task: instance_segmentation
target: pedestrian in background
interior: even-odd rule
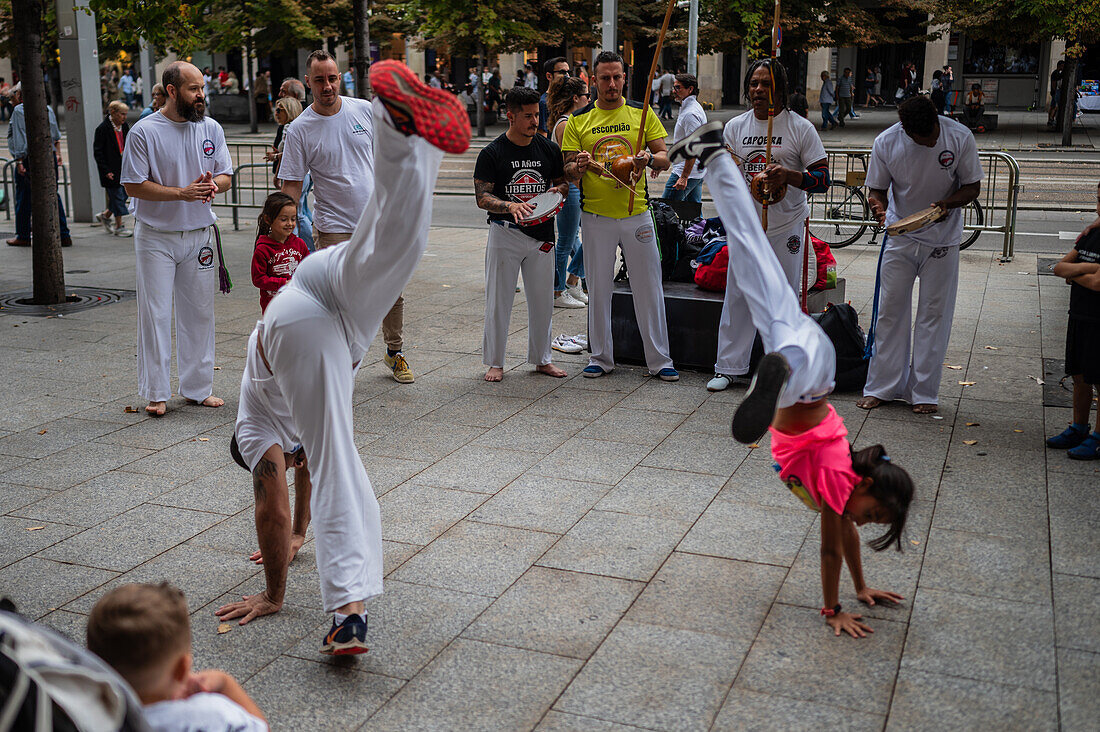
[[[127,69],[119,81],[118,85],[127,106],[130,107],[134,106],[134,98],[135,94],[134,81],[131,69]]]
[[[808,101],[801,88],[796,86],[788,101],[788,106],[791,111],[805,118],[808,118]]]
[[[109,103],[107,115],[102,123],[94,130],[93,153],[97,166],[101,186],[106,190],[107,208],[96,216],[97,220],[102,223],[107,233],[122,237],[132,236],[132,232],[124,227],[123,218],[128,212],[127,204],[128,200],[126,192],[121,182],[122,157],[130,127],[126,117],[129,109],[125,103],[118,101]]]
[[[659,118],[669,120],[673,119],[672,108],[672,96],[675,77],[667,67],[665,71],[659,78]]]
[[[865,96],[863,108],[873,107],[876,106],[875,99],[875,70],[868,66],[863,83]]]
[[[163,108],[168,99],[163,86],[158,83],[153,88],[151,94],[151,100],[149,105],[142,110],[139,121]]]
[[[951,65],[945,65],[942,70],[941,83],[945,98],[945,110],[948,115],[953,111],[954,106],[952,101],[953,83],[953,73]]]
[[[837,116],[841,127],[845,126],[845,117],[859,118],[853,108],[854,82],[851,68],[845,67],[836,86],[836,93],[838,104],[838,112]]]
[[[706,114],[697,99],[698,89],[698,81],[695,75],[685,73],[674,76],[673,94],[681,106],[676,122],[673,135],[673,143],[677,142],[685,138],[707,122]],[[670,173],[662,198],[675,201],[688,201],[702,203],[702,194],[703,172],[693,157],[686,162],[674,163],[670,169]],[[654,179],[658,171],[653,170],[651,175]]]
[[[256,78],[253,90],[253,95],[255,100],[257,111],[257,120],[262,123],[267,121],[270,115],[271,107],[270,82],[270,71],[264,70]]]
[[[21,94],[21,84],[17,83],[12,90],[12,99],[16,105],[13,110],[7,134],[8,148],[15,164],[15,183],[16,237],[6,241],[9,246],[31,247],[32,241],[31,217],[30,177],[34,173],[29,167],[27,140],[24,111]],[[60,140],[60,133],[53,107],[46,105],[54,148],[55,167],[61,163]],[[62,247],[70,247],[72,243],[62,200],[58,194],[59,223]]]
[[[946,102],[946,97],[943,88],[942,82],[943,72],[937,69],[933,74],[930,97],[937,110],[937,114],[943,115]]]
[[[11,100],[11,85],[2,77],[0,77],[0,121],[5,121],[9,119],[11,115],[11,111],[13,106]]]
[[[557,232],[554,295],[554,307],[577,308],[587,305],[588,297],[584,291],[582,281],[585,276],[582,243],[579,236],[581,207],[579,187],[570,182],[564,205],[556,218]],[[565,127],[571,114],[587,106],[590,101],[589,87],[582,79],[575,77],[562,77],[552,82],[549,93],[549,103],[552,122],[550,138],[560,147],[562,143]],[[563,350],[560,346],[551,345],[558,350]]]
[[[836,99],[835,87],[828,71],[821,71],[822,87],[819,96],[819,103],[821,108],[822,124],[822,130],[830,130],[836,128],[838,123],[831,111],[831,107],[835,103]]]

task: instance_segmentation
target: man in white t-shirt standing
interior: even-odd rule
[[[667,68],[664,73],[657,79],[659,98],[659,119],[672,119],[672,100],[673,88],[675,77]]]
[[[307,61],[306,83],[310,88],[314,101],[287,129],[279,175],[284,182],[282,190],[297,201],[301,196],[303,180],[310,174],[315,187],[314,240],[318,250],[348,240],[374,189],[374,126],[371,103],[365,100],[339,95],[340,75],[334,57],[322,50],[312,52]],[[403,354],[403,297],[399,297],[382,322],[382,332],[387,351],[384,360],[398,383],[411,383],[415,378]]]
[[[769,205],[766,235],[792,288],[801,293],[805,237],[805,221],[810,213],[806,193],[824,192],[829,186],[827,155],[813,124],[787,108],[787,81],[783,65],[761,58],[751,64],[745,79],[745,95],[752,109],[728,121],[724,130],[724,140],[749,184],[760,175],[769,189],[786,184],[786,193],[780,201]],[[734,272],[729,271],[719,332],[715,377],[706,386],[711,391],[725,390],[734,378],[748,375],[755,331],[752,327],[748,305],[740,292]],[[773,100],[776,111],[772,127],[771,165],[767,165],[768,109]],[[810,273],[816,270],[816,261],[810,248]],[[763,210],[758,200],[755,205],[759,216]]]
[[[881,225],[889,225],[935,204],[947,212],[933,224],[904,234],[885,238],[879,262],[872,354],[863,396],[856,405],[870,410],[887,401],[900,400],[910,403],[915,414],[931,414],[938,411],[938,394],[944,357],[948,347],[958,284],[959,248],[963,233],[962,207],[979,197],[983,173],[972,133],[961,124],[940,115],[929,98],[917,95],[898,106],[899,121],[875,138],[866,178],[872,212]],[[910,349],[910,329],[913,285],[918,277],[921,282]]]
[[[680,113],[676,121],[673,136],[674,143],[683,139],[707,122],[706,114],[696,97],[698,93],[698,82],[695,74],[676,74],[671,92],[681,105]],[[703,171],[695,159],[690,159],[686,162],[677,162],[670,167],[670,174],[663,195],[668,200],[702,202]],[[658,171],[653,171],[650,177],[656,177]]]
[[[230,189],[233,166],[221,125],[205,116],[204,81],[200,70],[188,62],[177,61],[166,67],[161,80],[169,98],[164,108],[137,123],[129,133],[123,155],[121,181],[132,201],[136,258],[138,318],[137,353],[139,392],[149,402],[145,410],[153,416],[163,416],[170,393],[170,371],[173,299],[176,310],[177,364],[180,394],[190,402],[210,407],[221,407],[224,400],[212,395],[214,359],[214,295],[218,285],[214,231],[215,217],[211,205],[215,195]]]

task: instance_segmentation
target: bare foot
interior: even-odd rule
[[[162,401],[150,401],[145,410],[147,414],[157,417],[163,416],[166,412],[166,402]]]
[[[484,377],[484,380],[488,382],[500,382],[503,378],[503,372],[502,368],[496,367],[489,368]]]
[[[568,376],[567,372],[560,368],[552,364],[544,364],[536,367],[537,372],[556,378],[562,378]]]
[[[187,399],[189,404],[215,408],[223,406],[225,402],[220,398],[212,395],[204,399],[201,403],[195,400]]]
[[[872,396],[864,396],[856,402],[857,407],[862,409],[869,410],[879,407],[884,401]]]
[[[934,404],[915,404],[911,407],[914,414],[934,414],[938,412],[938,406]]]

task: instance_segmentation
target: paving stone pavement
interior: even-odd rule
[[[1042,439],[1068,422],[1068,409],[1043,405],[1043,358],[1062,358],[1068,291],[1063,281],[1037,273],[1034,255],[1003,264],[987,253],[962,252],[960,299],[944,374],[940,420],[890,405],[868,413],[854,408],[855,394],[833,398],[857,446],[882,442],[919,483],[904,554],[864,552],[868,580],[906,595],[902,607],[867,609],[875,634],[865,639],[833,638],[819,617],[818,522],[775,479],[766,438],[756,450],[731,442],[728,419],[744,391],[705,392],[708,374],[685,373],[679,384],[659,383],[626,366],[599,380],[578,379],[583,357],[558,355],[570,379],[537,377],[524,363],[527,312],[521,295],[514,309],[504,382],[482,382],[483,230],[438,228],[405,297],[407,355],[418,380],[399,386],[385,373],[380,343],[372,347],[354,392],[357,442],[382,507],[387,593],[372,605],[369,656],[337,664],[315,652],[328,621],[320,606],[312,541],[292,566],[284,611],[219,636],[214,607],[262,587],[263,573],[246,558],[255,546],[250,481],[227,454],[247,336],[259,313],[257,292],[248,281],[251,234],[225,232],[235,291],[217,299],[216,392],[228,401],[222,410],[186,406],[176,397],[163,420],[146,418],[135,390],[135,301],[125,301],[55,319],[0,314],[0,590],[32,617],[82,642],[86,616],[97,598],[120,582],[170,580],[186,590],[192,614],[196,666],[219,666],[238,676],[278,729],[723,730],[766,729],[1095,728],[1100,708],[1100,469],[1045,450]],[[64,255],[70,285],[134,288],[133,244],[81,223]],[[835,253],[850,297],[867,322],[877,252],[853,246]],[[0,293],[27,287],[31,252],[8,249],[0,276]],[[585,312],[558,310],[554,333],[583,333]],[[841,583],[842,603],[857,605],[850,584]]]

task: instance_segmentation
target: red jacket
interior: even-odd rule
[[[292,234],[281,245],[266,235],[260,235],[256,241],[251,270],[252,282],[260,291],[261,312],[265,311],[268,304],[277,291],[290,280],[299,263],[309,254],[305,241]]]

